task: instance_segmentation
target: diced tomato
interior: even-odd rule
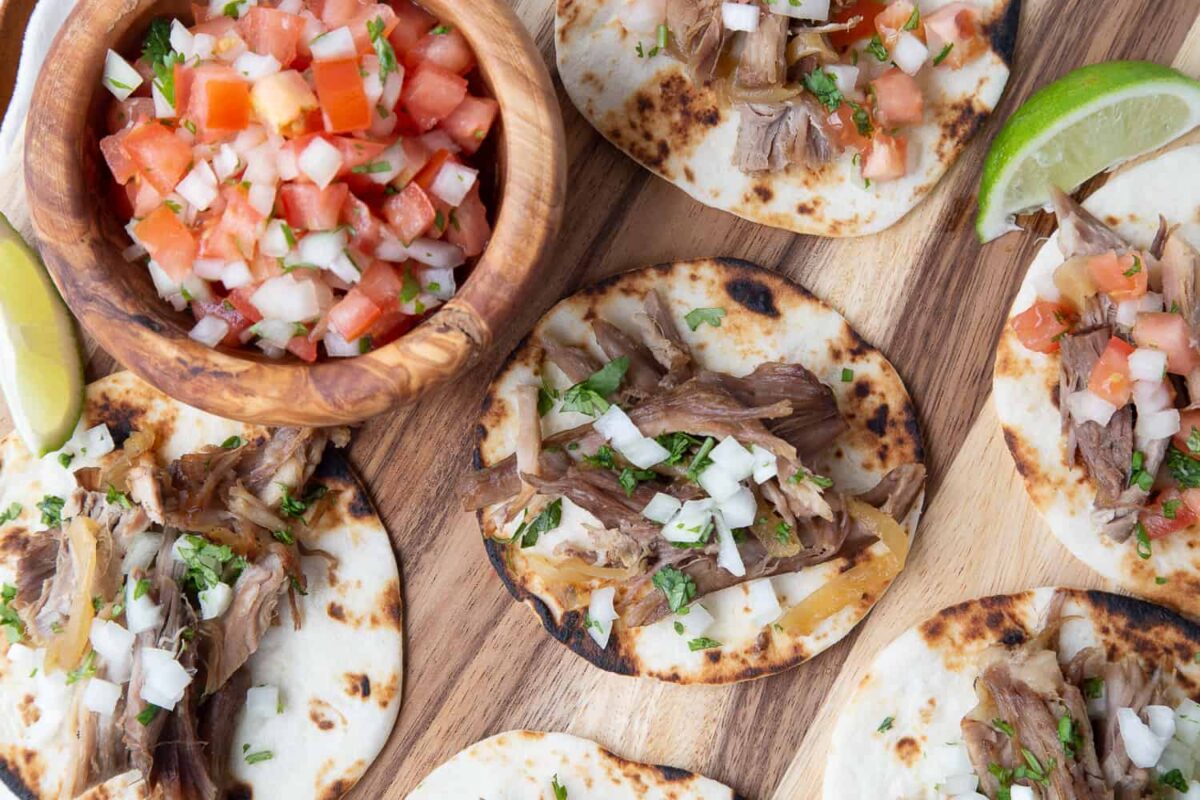
[[[382,239],[384,229],[382,221],[375,217],[368,205],[352,193],[348,193],[345,201],[341,210],[340,221],[351,226],[353,230],[352,237],[352,244],[357,248],[365,252],[373,252]]]
[[[845,23],[855,18],[859,19],[858,23],[848,30],[837,30],[828,34],[831,44],[839,50],[844,49],[857,42],[873,35],[875,31],[874,24],[875,17],[886,8],[885,4],[876,0],[859,0],[835,12],[832,17],[831,23]]]
[[[1200,450],[1193,451],[1189,444],[1189,440],[1192,436],[1194,431],[1200,431],[1200,407],[1180,410],[1180,430],[1173,438],[1174,445],[1181,452],[1200,459]],[[1196,506],[1198,513],[1200,513],[1200,506]],[[1200,500],[1200,493],[1196,496]]]
[[[848,104],[842,103],[836,111],[827,115],[827,127],[832,134],[836,145],[841,148],[850,148],[860,152],[865,151],[870,144],[870,137],[861,133],[854,119],[854,111]],[[870,124],[869,115],[867,123]]]
[[[253,259],[260,231],[260,226],[264,219],[263,215],[249,202],[246,191],[240,186],[224,186],[221,193],[225,203],[224,210],[204,232],[201,241],[201,252],[205,257],[220,258],[227,260]]]
[[[924,33],[923,26],[920,20],[920,16],[913,3],[908,0],[894,0],[874,18],[874,26],[889,51],[893,47],[903,31],[909,31],[923,39]]]
[[[123,142],[127,132],[122,130],[100,139],[99,146],[111,173],[118,184],[124,185],[137,174],[138,168],[125,148]]]
[[[205,135],[229,133],[245,129],[249,123],[251,115],[250,84],[230,67],[218,64],[206,64],[193,69],[193,80],[188,102],[188,116]]]
[[[401,145],[405,155],[405,166],[392,182],[393,187],[402,188],[415,178],[423,170],[433,154],[429,147],[420,138],[406,138],[401,140]]]
[[[1139,513],[1139,519],[1150,539],[1158,539],[1189,527],[1197,522],[1198,518],[1196,513],[1180,492],[1173,487],[1163,491],[1157,496],[1152,504]]]
[[[1073,318],[1069,309],[1065,306],[1039,299],[1028,309],[1014,317],[1010,323],[1017,337],[1026,348],[1040,353],[1053,353],[1059,350],[1061,337],[1070,330]]]
[[[411,182],[399,193],[388,198],[383,209],[386,219],[404,243],[410,243],[424,235],[434,223],[436,216],[436,210],[428,195],[417,182]]]
[[[229,327],[229,331],[220,344],[230,347],[238,347],[241,343],[239,336],[254,323],[241,313],[233,303],[226,300],[211,303],[192,300],[191,309],[197,320],[210,316],[214,316],[226,322]]]
[[[386,143],[354,138],[338,136],[339,137],[326,137],[329,142],[337,147],[343,157],[343,166],[339,175],[344,175],[352,172],[354,168],[362,166],[374,161],[387,147]]]
[[[1088,387],[1091,391],[1119,408],[1125,405],[1130,401],[1132,393],[1132,381],[1130,377],[1128,358],[1134,349],[1127,342],[1114,335],[1094,366],[1089,377]]]
[[[389,35],[389,40],[397,54],[402,58],[416,43],[438,23],[438,19],[424,9],[409,0],[394,0],[392,6],[397,16],[397,23]]]
[[[467,195],[462,204],[450,214],[446,238],[449,242],[462,248],[466,257],[471,258],[483,253],[491,236],[491,230],[487,217],[487,211],[479,196],[479,185],[475,184]]]
[[[424,189],[428,191],[444,165],[453,159],[453,155],[450,151],[442,149],[433,153],[419,173],[412,180]]]
[[[952,2],[929,14],[924,20],[924,24],[930,53],[940,58],[939,64],[955,69],[964,65],[988,49],[988,45],[980,32],[979,13],[977,9],[963,2]]]
[[[382,309],[388,308],[398,300],[403,287],[403,277],[394,266],[386,262],[373,260],[363,273],[357,288],[373,302]]]
[[[193,161],[191,147],[167,127],[155,121],[147,121],[134,128],[127,134],[122,143],[126,151],[137,166],[140,173],[162,194],[170,193],[187,172]]]
[[[368,128],[371,123],[371,110],[356,57],[313,62],[312,69],[317,96],[328,121],[329,131],[333,133],[346,132]]]
[[[108,132],[114,133],[134,125],[144,120],[153,120],[155,116],[154,104],[152,99],[144,97],[131,97],[124,101],[115,101],[110,104],[106,119]]]
[[[419,321],[419,317],[408,315],[399,310],[399,303],[396,308],[384,312],[367,333],[374,348],[379,348],[397,339],[412,328]]]
[[[135,224],[134,234],[151,256],[175,282],[180,282],[190,275],[197,253],[197,243],[190,229],[166,206],[163,205]]]
[[[259,287],[255,285],[247,285],[233,290],[225,299],[244,317],[252,323],[262,321],[262,315],[249,299]]]
[[[1162,350],[1168,354],[1168,373],[1186,376],[1200,365],[1200,355],[1191,340],[1191,332],[1187,323],[1180,314],[1167,312],[1145,312],[1139,314],[1132,331],[1132,336],[1136,344],[1141,347],[1150,347]]]
[[[879,182],[897,179],[907,174],[908,165],[907,140],[902,137],[893,137],[876,129],[867,148],[862,155],[862,174],[865,179]]]
[[[381,308],[356,286],[350,290],[341,300],[330,309],[328,316],[331,327],[348,341],[354,340],[366,333],[382,314]]]
[[[1100,255],[1091,257],[1088,263],[1088,270],[1098,290],[1109,295],[1114,302],[1121,302],[1138,298],[1146,294],[1148,290],[1148,269],[1144,260],[1139,254],[1129,254],[1118,257],[1114,251]]]
[[[165,195],[159,191],[143,177],[139,175],[126,186],[130,191],[129,196],[132,206],[132,213],[134,217],[142,217],[146,216],[162,205]]]
[[[279,194],[285,218],[291,227],[302,230],[330,230],[338,225],[339,217],[349,195],[349,188],[343,183],[334,183],[323,189],[312,184],[292,182],[282,185]]]
[[[888,128],[921,123],[923,116],[923,97],[919,86],[913,78],[898,68],[891,68],[871,82],[874,92],[876,103],[875,115],[881,125]]]
[[[268,54],[276,58],[285,70],[297,57],[299,43],[305,27],[305,21],[303,17],[265,6],[251,6],[237,24],[239,32],[250,49],[259,54]]]
[[[468,95],[451,114],[442,121],[441,127],[466,154],[475,154],[486,138],[495,120],[499,110],[498,103],[490,98],[481,98]]]
[[[310,340],[308,336],[297,336],[288,341],[286,349],[305,362],[314,363],[317,359],[317,347],[316,343]]]
[[[457,29],[440,26],[423,37],[405,54],[405,63],[408,68],[413,68],[423,61],[434,63],[452,72],[462,75],[471,70],[475,64],[475,57],[469,44]]]
[[[467,81],[459,75],[430,62],[422,62],[406,78],[402,93],[401,103],[405,110],[422,130],[430,130],[455,110],[465,98],[467,93]]]
[[[182,63],[176,63],[173,67],[174,107],[176,118],[183,118],[187,113],[190,100],[192,86],[194,81],[194,69]]]
[[[364,0],[323,0],[320,9],[313,9],[319,16],[322,22],[330,29],[344,26],[361,11],[367,4]]]
[[[378,4],[371,4],[362,9],[346,23],[350,30],[357,49],[360,55],[375,53],[373,41],[367,24],[375,25],[377,21],[383,25],[382,35],[386,39],[397,24],[396,14],[389,5]]]

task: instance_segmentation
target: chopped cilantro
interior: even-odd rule
[[[890,56],[879,35],[875,34],[871,38],[865,50],[881,62],[887,62]]]
[[[695,331],[699,328],[701,324],[707,324],[717,328],[721,327],[721,321],[726,315],[726,311],[722,308],[694,308],[685,315],[685,321],[691,330]]]
[[[707,637],[699,637],[688,642],[689,650],[693,652],[716,648],[723,646],[720,642]]]
[[[380,72],[379,76],[381,82],[391,73],[398,72],[399,70],[396,54],[386,35],[386,26],[381,16],[367,22],[367,29],[378,59]]]
[[[939,65],[948,57],[954,46],[954,43],[947,43],[933,60],[933,65],[935,66]]]
[[[523,522],[508,541],[513,542],[519,541],[521,549],[535,546],[541,535],[557,528],[561,522],[562,504],[562,499],[558,498],[551,502],[530,522]]]
[[[677,612],[686,605],[696,595],[696,584],[692,578],[676,568],[667,566],[656,572],[652,578],[652,584],[666,595],[671,612]]]
[[[629,367],[629,356],[621,356],[611,361],[584,381],[569,388],[563,393],[562,411],[573,411],[596,417],[608,410],[609,404],[607,397],[616,391]]]
[[[834,79],[830,74],[818,68],[804,77],[803,81],[805,88],[815,96],[828,111],[836,111],[844,99],[842,94],[838,88]]]
[[[15,598],[17,591],[16,587],[10,584],[3,584],[0,588],[0,627],[4,628],[7,639],[11,644],[20,641],[25,636],[25,625],[11,604]]]
[[[229,437],[222,442],[221,448],[228,450],[236,449],[240,447],[244,444],[244,440],[239,436],[235,435]]]
[[[135,716],[137,720],[142,726],[148,726],[157,716],[161,708],[152,704],[148,704],[145,709]]]
[[[893,716],[887,716],[877,728],[877,732],[882,733],[889,731],[893,728],[895,720]]]
[[[91,678],[96,674],[97,668],[95,661],[95,650],[89,650],[77,668],[68,672],[66,680],[66,685],[71,685],[85,679]]]
[[[554,793],[555,800],[568,800],[568,792],[564,785],[559,783],[557,774],[554,774],[551,785]]]
[[[35,505],[41,512],[41,523],[49,527],[57,527],[62,525],[62,511],[66,501],[60,497],[51,495],[47,495]]]
[[[20,516],[22,509],[21,503],[12,502],[7,509],[0,513],[0,526],[16,519]]]

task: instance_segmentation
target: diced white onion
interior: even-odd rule
[[[773,584],[769,578],[763,578],[746,583],[747,601],[752,623],[758,628],[764,627],[778,619],[782,612]]]
[[[162,92],[156,82],[152,82],[151,87],[151,92],[155,113],[156,119],[167,119],[175,117],[175,110],[173,105]]]
[[[1175,708],[1176,737],[1190,747],[1194,747],[1200,740],[1200,704],[1186,698]]]
[[[234,69],[249,81],[254,82],[279,72],[282,64],[271,54],[261,55],[251,51],[246,51],[237,57],[233,64]]]
[[[1170,437],[1180,430],[1180,412],[1176,409],[1173,408],[1145,414],[1139,414],[1137,420],[1134,433],[1140,438],[1153,441]]]
[[[233,289],[248,285],[253,282],[254,278],[246,262],[239,260],[238,261],[228,262],[222,275],[221,280],[224,285],[227,289]]]
[[[315,284],[308,280],[300,280],[290,274],[269,279],[251,296],[250,301],[264,318],[282,320],[290,322],[301,322],[314,319],[320,315],[321,309]]]
[[[709,629],[715,621],[711,613],[699,602],[695,602],[679,611],[674,617],[673,621],[681,624],[684,629],[684,635],[689,638],[699,637]]]
[[[719,503],[718,507],[726,522],[732,528],[744,528],[753,524],[758,510],[756,498],[752,490],[743,485],[735,494]]]
[[[463,250],[458,246],[445,242],[428,239],[417,239],[408,248],[409,256],[420,263],[437,268],[453,268],[463,265],[466,260]]]
[[[375,170],[367,174],[368,179],[375,183],[382,185],[390,183],[404,168],[407,162],[406,154],[401,145],[397,143],[388,148],[372,161]],[[382,169],[379,165],[386,165],[387,169]],[[436,189],[436,182],[432,188]],[[453,206],[459,203],[452,203]]]
[[[172,48],[181,55],[185,61],[190,59],[193,55],[194,43],[194,39],[193,35],[185,25],[178,19],[173,19],[171,24],[169,40]]]
[[[952,797],[957,797],[976,792],[979,782],[978,776],[974,774],[969,773],[950,776],[943,780],[940,787],[943,793]]]
[[[310,42],[310,48],[314,60],[319,61],[355,57],[357,52],[352,33],[348,27],[342,26],[320,35]]]
[[[751,451],[755,459],[753,478],[757,484],[761,484],[770,479],[777,476],[777,458],[774,453],[756,444],[751,446]]]
[[[1095,422],[1102,426],[1106,426],[1113,415],[1118,410],[1115,406],[1087,389],[1068,394],[1067,401],[1069,412],[1076,421],[1081,423],[1090,421]]]
[[[1171,739],[1175,734],[1175,717],[1174,710],[1168,706],[1158,705],[1147,705],[1144,710],[1150,730],[1160,739]]]
[[[1127,328],[1132,328],[1135,324],[1139,308],[1139,304],[1138,300],[1126,300],[1116,304],[1115,320],[1118,325]]]
[[[145,681],[140,694],[142,699],[171,711],[181,699],[193,678],[175,659],[170,651],[155,648],[143,647],[140,652]]]
[[[206,161],[199,160],[176,187],[176,192],[190,205],[201,211],[207,210],[218,196],[218,180],[215,173]]]
[[[154,602],[149,593],[144,594],[140,597],[135,599],[135,591],[138,581],[128,581],[127,586],[125,604],[126,623],[130,632],[136,634],[158,627],[161,623],[163,618],[162,608]]]
[[[277,10],[290,14],[299,15],[303,8],[303,0],[282,0],[277,6]]]
[[[441,150],[446,150],[452,153],[458,153],[462,150],[444,130],[436,129],[420,136],[420,141],[426,148],[434,152]]]
[[[389,236],[385,235],[375,249],[375,257],[381,260],[398,263],[409,260],[410,256],[410,252],[408,248],[396,238]]]
[[[228,143],[224,143],[219,147],[217,152],[212,161],[212,165],[218,180],[224,180],[234,175],[237,171],[240,164],[240,160],[238,154]]]
[[[686,501],[681,508],[663,527],[662,534],[669,541],[687,543],[693,543],[698,541],[713,517],[714,503],[708,499]]]
[[[622,26],[631,33],[652,35],[657,33],[658,26],[666,22],[666,0],[628,0],[618,9],[617,16]]]
[[[824,21],[829,19],[830,0],[799,0],[795,2],[788,0],[785,2],[778,2],[768,5],[767,9],[775,13],[799,19]]]
[[[347,245],[347,235],[344,228],[332,231],[307,233],[300,241],[298,247],[299,258],[304,263],[321,268],[326,268],[342,253]]]
[[[254,686],[246,691],[245,706],[246,714],[253,717],[267,718],[278,715],[280,711],[280,700],[278,687],[273,685]]]
[[[730,528],[719,511],[712,516],[716,527],[719,548],[717,562],[719,566],[737,577],[741,577],[746,574],[746,570]]]
[[[200,277],[206,280],[213,281],[220,280],[225,268],[226,262],[220,259],[212,259],[198,258],[193,263],[193,272]]]
[[[594,429],[603,436],[606,441],[610,441],[616,444],[635,441],[643,438],[643,434],[621,408],[614,404],[593,422]]]
[[[345,251],[341,251],[328,266],[328,269],[341,280],[348,284],[353,284],[358,283],[361,279],[361,272],[355,263]]]
[[[232,602],[233,594],[232,587],[222,581],[211,587],[203,590],[198,593],[201,610],[201,619],[208,620],[217,618],[224,614]]]
[[[286,181],[294,180],[299,177],[299,172],[298,161],[294,150],[287,148],[281,148],[276,155],[276,166],[280,179]]]
[[[623,457],[639,469],[647,469],[664,461],[670,456],[670,452],[652,438],[642,437],[631,442],[624,442],[613,445]]]
[[[1133,385],[1133,398],[1139,414],[1150,413],[1167,409],[1172,407],[1171,393],[1166,382],[1160,377],[1154,381],[1136,381]]]
[[[259,248],[264,255],[274,258],[282,258],[288,254],[290,247],[284,227],[284,221],[277,219],[273,219],[268,223],[262,236],[259,241]]]
[[[203,318],[196,323],[189,332],[189,338],[214,349],[229,333],[229,326],[227,322],[219,317],[210,315]]]
[[[207,60],[212,58],[216,43],[216,39],[212,34],[204,33],[197,33],[193,35],[192,54],[193,57],[201,60]]]
[[[644,517],[660,524],[667,524],[683,505],[680,500],[668,494],[659,491],[643,509],[641,513]]]
[[[613,622],[617,617],[613,602],[615,594],[615,588],[610,586],[596,589],[591,592],[588,614],[588,633],[602,649],[606,648],[610,637]]]
[[[1134,765],[1146,769],[1154,767],[1161,757],[1166,745],[1166,741],[1157,737],[1147,724],[1143,722],[1131,708],[1124,707],[1117,710],[1117,723],[1127,754]]]
[[[120,698],[122,691],[120,686],[107,680],[92,677],[88,682],[84,690],[82,701],[85,707],[90,711],[106,716],[112,715]]]
[[[398,69],[389,73],[387,77],[384,81],[382,94],[379,100],[379,105],[386,109],[393,109],[398,102],[403,88],[404,68],[402,65],[398,65]],[[394,120],[394,115],[388,114],[389,118]]]
[[[360,349],[362,342],[362,338],[351,341],[345,340],[337,331],[330,327],[326,333],[323,340],[327,353],[331,357],[356,357],[364,352]]]
[[[857,95],[857,87],[860,71],[858,67],[846,64],[830,64],[822,67],[823,71],[832,76],[840,92],[847,97],[853,97]]]
[[[143,83],[143,79],[136,69],[117,53],[110,49],[107,52],[103,76],[103,85],[120,101],[124,101]]]
[[[757,3],[751,4],[744,4],[728,2],[724,2],[721,7],[723,23],[728,30],[752,32],[757,31],[759,25],[759,8]]]
[[[1019,784],[1014,784],[1010,789],[1010,800],[1037,800],[1037,797],[1032,788],[1028,786]]]
[[[452,269],[436,268],[426,268],[420,271],[421,284],[428,294],[442,301],[446,301],[452,298],[456,292],[456,281]]]
[[[280,179],[275,145],[269,141],[264,141],[245,152],[246,169],[241,179],[253,183],[274,184]]]
[[[431,193],[451,206],[459,206],[476,183],[478,171],[474,169],[452,162],[446,162],[439,171],[430,188]]]
[[[929,56],[929,50],[923,42],[910,32],[901,32],[892,50],[891,56],[893,61],[901,70],[910,75],[916,75],[924,65]]]
[[[709,496],[719,503],[728,499],[738,492],[741,486],[735,475],[731,474],[722,464],[713,463],[699,473],[697,481]]]
[[[1156,770],[1160,775],[1169,772],[1173,769],[1177,769],[1185,776],[1193,776],[1195,769],[1195,758],[1191,749],[1180,740],[1173,738],[1168,741],[1163,753],[1156,766]]]
[[[1134,381],[1148,381],[1160,383],[1166,374],[1167,356],[1165,352],[1155,349],[1138,347],[1128,357],[1130,376]]]
[[[340,151],[321,137],[315,137],[300,155],[297,161],[298,169],[316,184],[319,188],[324,189],[329,186],[343,166],[343,158]]]
[[[133,649],[136,638],[134,634],[118,623],[109,620],[93,619],[88,639],[96,653],[105,660],[108,679],[122,684],[129,679],[131,667]]]
[[[143,532],[133,537],[129,543],[122,561],[122,573],[127,575],[135,569],[146,569],[153,561],[161,545],[162,539],[162,534],[149,532]]]
[[[106,424],[102,423],[84,430],[79,439],[79,446],[78,453],[84,456],[90,461],[94,462],[115,449],[115,444],[111,434]]]
[[[250,187],[247,197],[249,204],[265,217],[269,217],[274,210],[276,191],[274,183],[253,183]]]
[[[279,349],[285,348],[295,334],[295,326],[293,322],[275,319],[263,319],[252,326],[251,330],[264,341]]]
[[[727,436],[709,452],[709,457],[712,462],[721,466],[736,480],[740,481],[749,478],[753,473],[756,462],[755,455],[730,436]]]

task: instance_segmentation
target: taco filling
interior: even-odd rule
[[[1037,301],[1010,322],[1023,347],[1042,353],[1060,354],[1059,404],[1069,463],[1079,463],[1096,485],[1095,514],[1102,535],[1120,543],[1135,535],[1138,555],[1150,559],[1154,541],[1190,527],[1200,518],[1200,373],[1200,304],[1197,299],[1200,256],[1168,221],[1160,218],[1159,230],[1147,252],[1131,247],[1119,234],[1058,191],[1053,198],[1059,222],[1059,247],[1065,260],[1039,289]]]
[[[287,601],[293,626],[303,626],[296,596],[307,591],[298,538],[324,513],[323,486],[309,482],[329,440],[344,446],[348,431],[284,428],[247,441],[238,436],[182,456],[163,469],[154,461],[155,435],[135,430],[104,466],[75,470],[77,488],[70,497],[46,496],[38,504],[46,530],[33,536],[16,566],[16,585],[4,585],[0,616],[9,638],[8,661],[43,677],[41,727],[64,724],[72,747],[60,796],[73,797],[116,776],[136,769],[160,797],[216,799],[228,786],[235,717],[242,709],[274,713],[281,699],[275,686],[251,686],[248,662]],[[93,448],[91,460],[112,449],[112,438],[103,424],[88,432],[89,440],[109,445],[103,453]],[[242,752],[248,763],[271,759],[275,754],[246,744]],[[66,449],[57,460],[65,467],[78,455]],[[65,712],[50,709],[54,696],[62,700]]]
[[[1188,698],[1170,669],[1148,664],[1132,653],[1112,658],[1103,646],[1088,646],[1065,658],[1060,654],[1071,650],[1059,642],[1060,629],[1071,618],[1062,613],[1063,595],[1053,600],[1045,629],[1019,648],[993,647],[983,653],[975,687],[978,703],[961,721],[962,737],[975,775],[952,776],[944,784],[949,796],[978,797],[976,791],[992,800],[1131,800],[1177,796],[1172,788],[1190,797],[1196,791],[1194,749],[1200,738],[1200,705]]]
[[[849,428],[832,390],[801,364],[766,361],[742,377],[701,367],[681,335],[663,297],[653,289],[646,294],[637,332],[631,333],[602,318],[591,319],[591,332],[608,361],[541,330],[534,346],[574,383],[565,390],[527,384],[516,388],[517,433],[514,455],[476,474],[465,504],[486,514],[485,529],[517,573],[532,575],[565,611],[586,610],[586,630],[601,648],[607,648],[615,625],[639,629],[674,615],[674,628],[694,652],[723,645],[706,636],[714,616],[699,601],[714,592],[747,581],[755,625],[806,634],[866,593],[883,590],[903,565],[909,542],[903,523],[923,491],[926,470],[919,462],[896,467],[868,492],[850,492],[808,466]],[[842,572],[793,608],[783,610],[768,578],[859,553],[882,539],[892,557],[867,560]],[[542,418],[551,412],[591,420],[544,436]],[[722,308],[699,308],[684,317],[690,327],[721,325]]]
[[[695,82],[712,86],[740,117],[734,163],[743,173],[780,172],[794,165],[816,168],[850,151],[866,183],[903,178],[909,171],[907,128],[923,123],[925,93],[921,73],[936,69],[957,70],[990,49],[983,34],[979,10],[968,3],[952,2],[926,15],[910,0],[895,0],[889,4],[868,0],[747,0],[739,3],[714,0],[631,0],[619,12],[620,23],[635,37],[653,37],[653,45],[638,41],[637,54],[641,58],[671,57],[685,64]]]

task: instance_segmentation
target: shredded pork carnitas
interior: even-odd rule
[[[72,746],[62,797],[73,797],[131,768],[141,771],[157,796],[174,800],[215,800],[229,789],[228,753],[236,714],[244,702],[250,676],[244,665],[257,650],[285,594],[293,604],[293,620],[301,625],[294,594],[306,589],[297,541],[321,512],[322,487],[308,484],[328,442],[346,444],[348,431],[283,428],[248,443],[237,437],[183,456],[163,468],[155,463],[153,435],[135,430],[104,469],[79,470],[76,494],[61,500],[61,524],[35,537],[17,566],[18,585],[11,604],[20,617],[25,645],[46,648],[46,666],[70,672],[70,682],[104,679],[123,689],[111,715],[86,709],[78,692],[63,733]],[[113,662],[87,644],[93,620],[138,630],[128,663]],[[165,652],[191,679],[180,698],[163,698],[154,678],[155,667],[142,648]],[[201,593],[228,592],[229,605],[211,619],[203,619]],[[145,608],[136,613],[129,606],[146,604],[152,613],[145,623]]]

